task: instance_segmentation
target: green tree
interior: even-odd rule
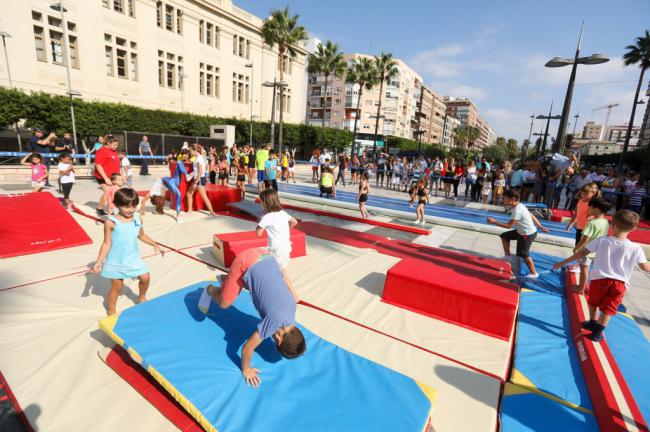
[[[378,82],[377,72],[375,68],[374,63],[370,58],[362,57],[355,60],[355,62],[346,70],[346,81],[350,83],[357,84],[359,88],[355,113],[353,132],[352,153],[355,154],[355,142],[358,120],[361,116],[361,111],[360,107],[364,88],[370,90]]]
[[[515,159],[518,157],[519,153],[519,149],[517,140],[512,138],[509,138],[506,143],[506,146],[508,150],[510,159]]]
[[[497,137],[495,144],[498,145],[505,147],[506,145],[506,138],[504,137]]]
[[[308,72],[314,74],[322,74],[324,78],[324,82],[323,89],[321,93],[323,109],[321,131],[321,145],[325,145],[324,138],[325,120],[328,107],[328,98],[327,92],[328,86],[328,81],[331,74],[337,77],[341,77],[345,73],[346,67],[346,63],[343,59],[343,54],[339,49],[338,45],[328,40],[325,44],[319,43],[315,53],[310,54],[308,58]],[[329,105],[331,107],[331,102]]]
[[[650,31],[646,30],[645,35],[641,37],[637,37],[634,45],[630,45],[625,48],[627,51],[623,56],[625,66],[635,65],[639,65],[640,70],[640,74],[633,102],[632,110],[623,148],[619,162],[619,168],[622,164],[628,150],[630,137],[636,111],[637,103],[645,71],[650,67]],[[650,174],[650,146],[648,146],[645,161],[642,170],[642,174],[646,179]]]
[[[476,141],[480,136],[481,132],[479,131],[481,130],[476,127],[472,126],[467,126],[467,135],[468,145],[469,149],[473,148]]]
[[[379,96],[379,102],[377,108],[373,147],[373,154],[376,154],[376,146],[378,134],[379,121],[381,113],[381,108],[383,97],[384,97],[383,92],[384,82],[386,82],[398,75],[397,62],[393,59],[392,54],[382,52],[380,56],[375,56],[374,63],[380,87]]]
[[[277,44],[278,48],[278,63],[280,71],[280,81],[284,81],[284,72],[290,62],[297,54],[295,48],[297,44],[307,39],[307,33],[304,27],[298,24],[299,16],[297,15],[290,16],[288,5],[283,9],[275,9],[271,11],[271,15],[264,21],[262,28],[262,37],[265,43],[272,48]],[[283,141],[283,135],[284,87],[280,85],[279,90],[280,104],[278,149],[282,153]]]
[[[466,148],[468,141],[468,135],[467,130],[465,127],[461,126],[457,126],[453,131],[454,138],[454,142],[456,146],[462,148]]]

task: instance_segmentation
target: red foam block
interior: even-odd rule
[[[432,262],[425,263],[420,260],[407,258],[401,261],[388,270],[385,282],[382,301],[456,324],[504,340],[509,340],[513,332],[518,305],[518,286],[507,282],[487,281],[473,275],[459,272],[452,266],[442,265]]]
[[[257,237],[256,231],[239,232],[224,234],[217,234],[214,236],[212,253],[219,263],[226,267],[230,267],[235,257],[243,251],[251,248],[267,246],[266,232],[262,237]],[[298,230],[290,229],[290,237],[292,244],[292,251],[290,257],[293,258],[306,255],[306,246],[304,233]]]
[[[206,194],[211,204],[214,212],[227,210],[227,204],[229,203],[241,201],[241,192],[238,188],[209,184],[205,186]],[[193,210],[204,210],[206,207],[198,190],[193,197]]]
[[[199,425],[151,376],[138,364],[132,360],[127,352],[121,346],[115,346],[108,354],[105,359],[106,364],[118,374],[180,430],[188,432],[199,432],[204,430]]]
[[[5,258],[43,252],[93,243],[91,239],[70,214],[52,194],[44,192],[15,195],[0,195],[0,258]]]

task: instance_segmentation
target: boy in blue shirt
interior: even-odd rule
[[[278,161],[275,150],[271,149],[269,152],[269,157],[265,164],[265,169],[264,173],[265,185],[267,189],[272,188],[278,191],[277,180],[277,171]]]

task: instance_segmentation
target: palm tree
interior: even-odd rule
[[[367,90],[371,90],[378,80],[377,73],[374,63],[370,58],[362,57],[355,60],[355,62],[346,70],[346,81],[350,83],[357,84],[359,87],[359,92],[357,101],[356,112],[354,123],[353,133],[352,154],[355,154],[355,149],[357,125],[358,119],[361,115],[360,106],[364,86]]]
[[[264,21],[262,29],[262,38],[272,49],[277,43],[278,47],[278,63],[280,71],[280,82],[283,82],[285,63],[288,66],[291,59],[295,58],[297,54],[295,48],[296,45],[307,38],[307,33],[304,27],[298,24],[299,15],[290,16],[288,5],[283,10],[275,9],[271,11],[271,15]],[[280,152],[282,151],[283,137],[284,86],[279,86],[280,99],[279,130],[278,146]]]
[[[622,152],[617,166],[621,167],[628,149],[632,129],[640,90],[643,80],[645,70],[650,68],[650,31],[646,30],[644,36],[636,38],[636,43],[625,48],[627,51],[623,56],[624,63],[626,66],[638,64],[641,70],[634,98],[631,115]],[[648,150],[648,156],[650,156],[650,150]],[[649,164],[646,157],[646,164]]]
[[[468,135],[466,127],[461,126],[457,126],[453,131],[454,137],[454,141],[457,147],[459,146],[464,149],[468,141]]]
[[[346,63],[343,59],[343,55],[340,51],[338,45],[328,40],[324,45],[319,43],[315,53],[310,54],[308,58],[308,72],[314,74],[319,73],[324,76],[324,90],[321,94],[323,101],[323,111],[321,129],[321,144],[324,145],[324,141],[325,115],[327,111],[327,91],[329,76],[333,74],[336,77],[340,77],[345,73]]]
[[[383,86],[385,81],[388,81],[398,75],[397,62],[392,57],[390,53],[386,54],[382,52],[380,56],[375,56],[374,61],[375,68],[377,72],[377,75],[380,86],[379,101],[377,108],[376,120],[373,145],[373,154],[376,153],[376,147],[380,115],[383,96]]]
[[[467,129],[467,134],[468,148],[470,148],[474,146],[475,141],[479,138],[481,134],[480,130],[476,127],[472,126],[468,126]]]

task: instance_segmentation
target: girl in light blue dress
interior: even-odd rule
[[[144,233],[142,222],[137,211],[139,197],[134,189],[126,188],[121,188],[114,194],[114,203],[118,213],[109,217],[104,226],[104,240],[100,248],[99,255],[92,271],[96,273],[101,272],[101,276],[111,279],[111,288],[107,298],[107,315],[112,315],[116,313],[116,303],[123,286],[124,279],[139,278],[139,303],[146,301],[146,293],[150,283],[150,275],[147,267],[141,258],[137,239],[154,247],[154,254],[163,253],[157,243]]]

